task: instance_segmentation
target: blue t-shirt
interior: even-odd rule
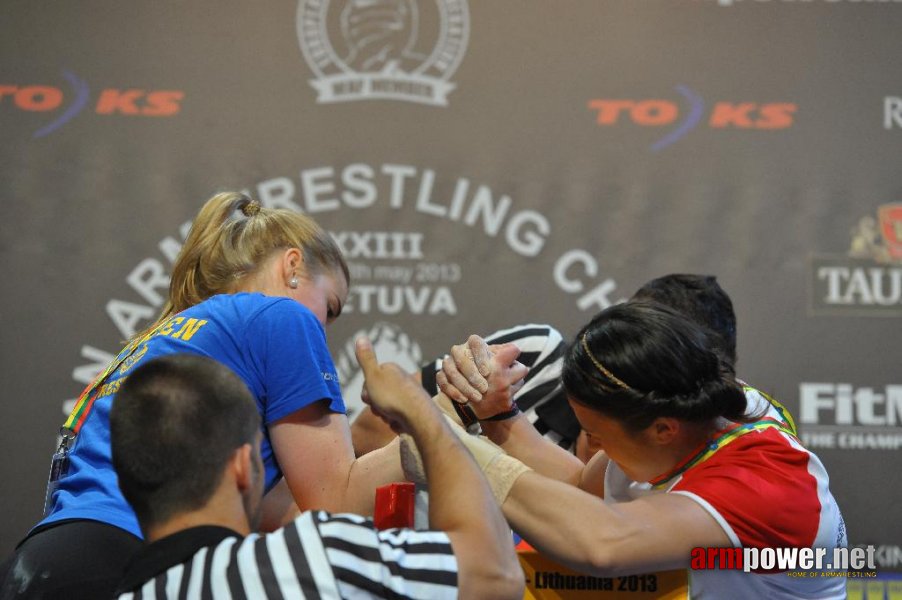
[[[267,491],[278,482],[282,474],[270,441],[267,426],[314,402],[327,399],[330,411],[345,413],[336,371],[326,344],[324,329],[312,312],[294,300],[253,293],[240,293],[215,296],[174,316],[152,337],[140,345],[106,380],[71,450],[68,474],[60,480],[49,514],[37,527],[65,519],[88,519],[109,523],[142,537],[136,517],[120,492],[111,459],[109,413],[119,387],[131,370],[151,358],[174,353],[200,354],[217,360],[232,369],[246,384],[254,396],[264,425],[264,433],[261,451],[266,473],[265,486]]]

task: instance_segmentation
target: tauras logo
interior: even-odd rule
[[[44,137],[57,130],[86,109],[100,115],[117,115],[147,117],[172,117],[180,111],[185,92],[178,90],[158,90],[139,88],[103,88],[98,93],[96,99],[92,100],[89,83],[70,70],[64,70],[60,73],[67,86],[40,84],[12,84],[0,82],[0,110],[6,108],[33,113],[49,113],[54,117],[34,131],[32,138]]]
[[[902,385],[889,384],[882,388],[864,386],[856,387],[849,383],[806,382],[799,385],[799,424],[803,443],[812,448],[877,449],[902,449]]]
[[[852,230],[850,248],[846,256],[815,256],[811,258],[810,280],[812,312],[816,314],[856,314],[882,316],[902,316],[902,203],[879,206],[876,218],[870,215],[862,217]]]
[[[469,29],[469,14],[466,0],[299,0],[297,14],[297,33],[303,56],[316,77],[310,83],[318,93],[317,102],[322,103],[376,99],[400,100],[446,107],[448,94],[456,87],[449,80],[462,59],[467,45]]]
[[[672,127],[667,133],[651,144],[651,150],[658,151],[670,146],[698,127],[705,126],[711,129],[774,130],[785,129],[792,126],[797,105],[789,102],[777,102],[761,103],[745,101],[715,101],[709,106],[700,94],[682,84],[676,86],[675,91],[682,97],[683,109],[677,101],[657,98],[647,99],[599,98],[588,101],[588,109],[596,112],[596,124],[603,127],[616,125],[624,122],[646,127]]]

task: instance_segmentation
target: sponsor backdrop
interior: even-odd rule
[[[881,570],[902,569],[902,524],[894,507],[902,493],[902,173],[902,64],[899,60],[902,3],[885,0],[626,0],[555,2],[436,0],[285,0],[261,5],[231,0],[51,3],[7,1],[0,25],[0,177],[4,202],[0,225],[3,412],[0,554],[6,554],[40,515],[50,455],[70,401],[128,337],[155,316],[163,302],[170,266],[192,216],[215,191],[244,188],[267,205],[307,211],[333,233],[348,256],[353,277],[349,306],[327,334],[352,407],[361,382],[350,349],[356,334],[370,332],[381,355],[411,368],[467,335],[526,322],[550,322],[570,336],[597,311],[627,297],[645,280],[670,272],[714,273],[732,296],[739,316],[739,375],[790,406],[806,441],[826,462],[854,544],[876,544]]]

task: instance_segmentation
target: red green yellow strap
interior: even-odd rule
[[[784,424],[791,432],[794,437],[798,437],[797,428],[793,417],[788,409],[781,403],[768,394],[762,391],[743,383],[742,386],[744,392],[752,391],[756,392],[766,399],[774,408],[779,413]]]
[[[91,410],[95,401],[98,397],[101,384],[127,360],[134,352],[161,328],[156,327],[138,340],[127,344],[117,356],[81,393],[72,411],[65,422],[62,429],[76,436]]]
[[[702,445],[685,460],[669,472],[649,481],[653,488],[662,488],[672,480],[691,468],[706,461],[719,450],[748,433],[770,429],[776,429],[796,439],[796,433],[787,424],[771,418],[765,418],[751,423],[734,423],[720,432],[719,436]]]

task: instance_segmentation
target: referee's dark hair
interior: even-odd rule
[[[122,385],[113,403],[110,416],[112,458],[122,493],[134,510],[143,529],[162,522],[180,512],[200,508],[211,496],[221,481],[224,466],[236,449],[247,443],[255,444],[260,418],[254,398],[242,380],[228,368],[215,360],[198,355],[172,354],[150,360],[134,370]]]
[[[690,274],[669,274],[646,282],[632,297],[631,300],[649,300],[671,307],[714,333],[714,347],[733,366],[736,362],[736,317],[731,299],[718,283],[715,276]]]

